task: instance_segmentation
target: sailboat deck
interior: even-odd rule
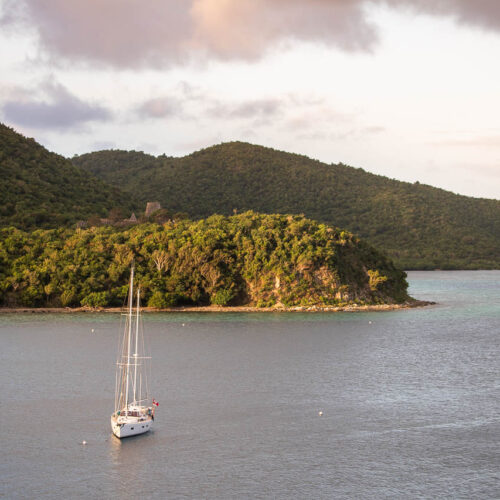
[[[119,415],[115,414],[112,415],[112,419],[116,422],[118,423],[133,422],[141,422],[149,420],[152,420],[152,415],[146,413],[142,414],[133,414],[129,412],[129,414],[128,415],[122,414]]]

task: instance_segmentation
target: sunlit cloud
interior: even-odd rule
[[[371,51],[377,46],[378,28],[370,20],[366,9],[375,5],[387,5],[393,8],[403,8],[430,15],[451,17],[458,22],[492,30],[500,30],[500,2],[489,0],[240,0],[151,0],[144,2],[137,0],[19,0],[15,2],[7,0],[0,22],[4,27],[19,22],[27,23],[36,29],[42,49],[56,57],[73,62],[77,60],[121,67],[164,66],[207,58],[252,60],[259,58],[280,42],[301,41],[322,43],[348,51]]]

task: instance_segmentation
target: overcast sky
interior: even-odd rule
[[[102,149],[115,148],[179,156],[216,143],[240,140],[303,154],[330,163],[341,162],[396,179],[426,183],[466,195],[500,198],[500,0],[147,0],[0,0],[0,120],[65,156]]]

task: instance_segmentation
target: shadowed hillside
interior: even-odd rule
[[[104,215],[112,208],[123,208],[128,212],[136,206],[130,201],[131,197],[118,189],[109,186],[86,171],[74,165],[70,161],[59,155],[50,152],[32,139],[26,138],[5,125],[0,124],[0,198],[2,202],[0,206],[0,226],[12,225],[20,228],[29,229],[44,227],[54,227],[71,224],[80,219],[86,219],[93,215]]]
[[[143,202],[154,199],[174,211],[185,212],[194,217],[206,217],[213,213],[231,214],[235,211],[253,210],[266,213],[296,213],[352,231],[392,257],[399,266],[409,268],[500,268],[500,201],[466,197],[426,185],[406,183],[379,176],[341,164],[330,165],[301,156],[240,142],[232,142],[211,147],[181,158],[151,156],[140,152],[102,151],[75,157],[72,162],[111,184],[138,196]]]

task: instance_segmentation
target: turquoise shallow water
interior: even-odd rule
[[[154,433],[120,441],[110,435],[109,420],[114,398],[114,367],[120,317],[106,314],[42,315],[0,315],[1,406],[4,417],[1,445],[0,496],[7,498],[131,498],[139,495],[154,498],[500,498],[500,426],[499,405],[500,271],[409,272],[410,293],[417,298],[438,301],[437,306],[399,311],[352,313],[178,313],[145,315],[145,327],[153,353],[154,395],[160,401]]]

